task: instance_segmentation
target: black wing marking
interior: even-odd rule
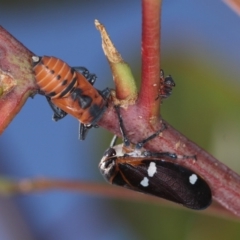
[[[209,206],[211,202],[211,191],[207,183],[198,175],[190,170],[179,165],[174,163],[165,161],[161,159],[158,160],[154,159],[144,159],[139,161],[139,165],[127,163],[118,163],[119,172],[114,178],[112,183],[137,191],[144,193],[153,195],[181,204],[187,208],[196,209],[203,209]],[[154,166],[150,175],[148,171],[150,164]],[[153,176],[149,176],[153,174],[154,172]]]

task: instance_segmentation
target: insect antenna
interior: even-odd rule
[[[113,148],[116,144],[118,137],[119,136],[115,135],[114,136],[110,143],[110,148]]]
[[[126,134],[126,132],[123,121],[120,111],[120,106],[118,105],[116,105],[114,106],[119,120],[120,130],[123,137],[123,141],[125,146],[129,146],[130,144],[130,142]],[[168,127],[163,123],[161,129],[160,129],[156,132],[145,139],[137,143],[135,147],[137,149],[141,149],[145,143],[146,143],[156,137]],[[112,142],[111,142],[111,146],[114,146],[114,145],[116,141],[117,140],[113,138]],[[113,143],[114,143],[113,145],[112,144]]]
[[[120,111],[120,106],[118,105],[116,105],[114,106],[119,120],[120,130],[123,137],[123,142],[125,146],[130,146],[130,142],[126,134],[125,128],[124,126],[122,117]]]

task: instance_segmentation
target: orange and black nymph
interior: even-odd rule
[[[73,68],[63,61],[54,57],[42,56],[44,57],[32,56],[34,66],[33,68],[37,84],[39,87],[39,94],[45,95],[50,105],[54,112],[53,119],[56,121],[62,118],[68,114],[72,115],[80,121],[80,139],[84,139],[88,129],[95,125],[101,117],[107,107],[107,99],[110,93],[108,88],[102,91],[97,90],[93,86],[96,79],[96,74],[90,74],[86,68],[80,67]]]

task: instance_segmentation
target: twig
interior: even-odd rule
[[[128,97],[133,95],[133,84],[127,95],[120,94],[122,88],[127,89],[125,85],[120,84],[116,82],[119,93],[122,97],[121,101],[127,100],[124,104],[121,112],[130,141],[136,143],[145,138],[160,128],[163,120],[159,119],[158,113],[159,100],[155,101],[159,89],[159,85],[155,85],[159,80],[160,59],[159,56],[159,25],[160,19],[159,15],[161,0],[142,0],[143,12],[143,38],[142,45],[143,51],[142,55],[143,59],[142,82],[140,94],[136,104],[134,104],[136,100],[130,101]],[[159,136],[146,145],[147,150],[159,152],[173,152],[180,155],[197,155],[197,161],[193,160],[175,160],[181,165],[188,167],[201,176],[206,180],[212,189],[213,197],[217,202],[236,215],[240,216],[240,176],[218,161],[174,129],[166,123],[167,129]],[[2,95],[0,101],[0,110],[1,114],[0,127],[0,133],[21,107],[27,96],[36,89],[33,79],[30,57],[32,55],[30,51],[26,49],[1,27],[0,30],[0,68],[6,85],[9,76],[11,84],[9,88],[0,84],[0,92]],[[118,99],[113,97],[109,102],[109,107],[98,124],[115,134],[121,136],[118,123],[115,112],[111,105]],[[53,181],[50,185],[51,187],[67,188],[64,184],[59,185]],[[103,191],[103,194],[108,194],[104,189],[92,188],[97,193]],[[114,75],[124,79],[116,67]],[[115,196],[120,197],[121,193],[115,192]],[[132,81],[131,75],[128,75],[129,82]],[[66,186],[69,189],[71,185]],[[86,186],[85,191],[89,187]],[[73,183],[72,188],[75,188]]]
[[[8,195],[23,194],[28,194],[43,191],[63,190],[72,192],[72,191],[94,195],[123,200],[128,201],[148,202],[148,203],[167,206],[179,209],[180,205],[175,204],[157,197],[136,192],[119,187],[114,186],[107,184],[101,184],[97,183],[87,182],[76,180],[71,180],[40,178],[36,178],[34,179],[26,179],[18,181],[16,180],[5,179],[5,190],[1,186],[0,190],[2,194],[4,193]],[[211,208],[198,212],[212,216],[221,216],[224,218],[228,217],[233,218],[235,217],[223,208],[217,204],[213,204]],[[193,211],[185,208],[183,210]],[[1,183],[3,180],[1,178]]]
[[[139,107],[144,111],[144,115],[150,119],[153,124],[157,123],[160,110],[160,98],[156,102],[160,85],[160,38],[160,20],[161,4],[162,0],[142,0],[142,74],[141,85],[138,102]]]
[[[238,0],[223,0],[223,2],[227,4],[233,11],[239,15],[240,15],[240,1]]]
[[[34,93],[37,89],[32,71],[31,60],[32,53],[27,49],[18,41],[2,27],[0,25],[0,111],[1,115],[0,120],[0,135],[15,116],[18,113],[28,97]]]

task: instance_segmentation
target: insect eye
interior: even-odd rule
[[[104,156],[109,157],[116,156],[116,152],[114,148],[109,148],[104,152]]]
[[[109,170],[107,171],[109,171],[114,168],[112,167],[115,166],[115,162],[114,159],[109,159],[106,161],[105,162],[104,168],[107,169]]]

